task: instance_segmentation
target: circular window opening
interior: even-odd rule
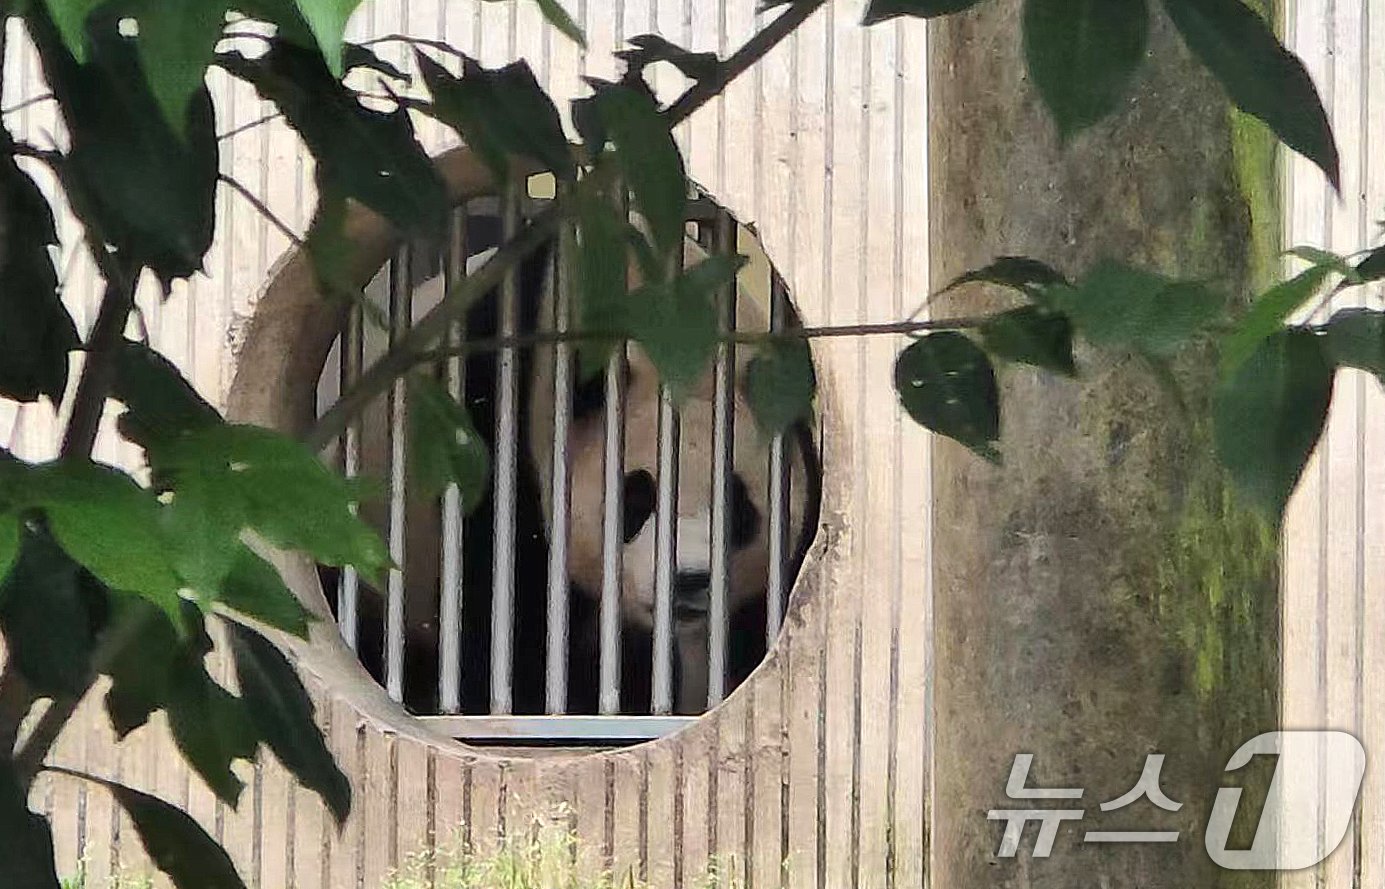
[[[816,421],[809,418],[770,438],[757,428],[743,386],[756,345],[743,335],[799,326],[784,280],[772,269],[754,233],[701,193],[690,202],[685,253],[688,266],[712,254],[738,252],[747,260],[718,303],[727,336],[699,382],[677,403],[660,387],[654,366],[637,343],[623,343],[595,361],[581,339],[559,345],[576,289],[555,239],[531,256],[505,285],[479,299],[447,344],[470,343],[424,369],[463,406],[491,456],[485,495],[465,513],[455,488],[436,498],[410,490],[411,411],[420,409],[404,384],[369,406],[330,454],[346,474],[380,480],[380,495],[361,510],[387,541],[398,569],[378,585],[349,571],[320,569],[325,590],[344,637],[368,671],[413,713],[437,719],[439,730],[473,742],[570,744],[634,742],[662,735],[719,702],[751,674],[779,633],[789,591],[817,523],[820,482]],[[488,259],[524,217],[540,212],[552,196],[552,178],[539,176],[520,199],[474,198],[457,209],[445,248],[408,246],[378,273],[329,355],[316,389],[319,415],[405,331],[440,301],[450,285]]]

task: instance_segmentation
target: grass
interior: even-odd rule
[[[630,871],[617,875],[603,873],[594,876],[580,871],[576,862],[593,857],[582,853],[578,837],[563,826],[564,818],[536,820],[526,834],[502,838],[494,849],[479,852],[469,849],[459,834],[433,852],[416,855],[398,872],[385,881],[379,889],[649,889]],[[729,862],[713,860],[699,881],[688,884],[693,889],[743,889]]]
[[[108,889],[154,889],[154,884],[151,878],[141,875],[118,875],[108,884]],[[60,883],[61,889],[85,889],[87,883],[84,865],[79,867],[77,873],[70,877],[62,879]]]

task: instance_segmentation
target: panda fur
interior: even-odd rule
[[[520,459],[516,481],[513,713],[545,713],[547,543],[553,407],[553,349],[518,349]],[[569,713],[598,712],[598,601],[601,577],[602,422],[604,387],[601,377],[575,384],[570,442],[571,459]],[[763,658],[767,571],[768,451],[738,388],[735,406],[735,489],[727,689],[736,687]],[[407,502],[404,697],[409,710],[437,713],[441,515],[438,505],[415,495]],[[463,525],[461,713],[489,713],[493,505],[490,493]],[[652,626],[647,616],[653,588],[652,499],[627,496],[627,524],[635,524],[648,506],[637,533],[626,543],[622,622],[622,713],[650,713]],[[684,571],[707,570],[711,463],[711,371],[683,404],[679,504],[679,559]],[[657,484],[656,446],[657,374],[637,345],[627,347],[626,479],[641,471]],[[797,547],[791,577],[816,525],[818,471],[813,437],[805,425],[791,437],[791,546]],[[701,713],[706,693],[706,625],[691,614],[675,623],[676,712]],[[520,267],[519,331],[546,330],[552,315],[551,246],[538,251]],[[475,424],[494,453],[496,354],[483,352],[465,359],[465,404]],[[362,582],[358,649],[363,663],[377,679],[383,677],[384,594]],[[388,416],[383,398],[362,415],[362,474],[382,478],[386,470]],[[495,216],[471,214],[467,220],[468,264],[474,268],[502,241],[500,223]],[[443,297],[439,268],[414,268],[413,318],[421,318]],[[499,295],[494,292],[479,300],[467,316],[468,337],[484,340],[498,335]],[[739,329],[764,329],[768,295],[742,285],[737,320]],[[387,348],[385,334],[367,323],[364,352],[367,366]],[[388,506],[382,501],[363,505],[363,517],[384,531]],[[737,349],[738,383],[742,383],[750,349]],[[385,309],[384,286],[371,288],[378,305]],[[690,262],[701,255],[690,241]],[[336,577],[326,576],[329,591]]]

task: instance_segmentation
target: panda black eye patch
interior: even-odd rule
[[[624,481],[623,503],[624,507],[623,541],[627,544],[637,536],[655,510],[657,494],[654,477],[646,470],[641,469],[627,474]]]

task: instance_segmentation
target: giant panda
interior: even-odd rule
[[[516,484],[516,531],[513,708],[519,714],[545,712],[546,596],[552,455],[553,349],[541,347],[519,351],[521,459]],[[626,410],[622,594],[622,713],[649,713],[655,549],[658,380],[654,366],[636,344],[626,347]],[[675,713],[696,714],[706,709],[713,403],[711,369],[680,405],[681,434],[675,586]],[[599,377],[576,384],[569,437],[571,501],[568,572],[570,577],[569,713],[597,713],[598,599],[602,583],[602,540],[604,385]],[[735,428],[731,513],[731,561],[727,689],[733,688],[762,660],[765,650],[765,596],[768,578],[768,449],[738,384],[734,402]],[[410,495],[405,526],[405,704],[416,712],[436,712],[441,535],[438,503]],[[488,713],[493,507],[489,496],[466,522],[463,559],[462,713]],[[816,526],[819,472],[813,435],[806,425],[790,436],[790,578]],[[551,324],[554,287],[551,243],[521,266],[520,283],[520,332],[541,331]],[[495,354],[471,355],[466,362],[466,406],[493,452],[495,421]],[[385,593],[363,583],[359,648],[363,664],[381,678]],[[388,418],[383,400],[369,407],[361,422],[362,474],[380,478],[388,469]],[[742,274],[737,315],[739,329],[765,329],[768,300],[763,274]],[[473,214],[467,218],[468,267],[476,268],[502,241],[497,217]],[[413,319],[426,314],[444,296],[440,270],[416,259]],[[498,333],[498,293],[481,298],[466,318],[469,335],[483,340]],[[366,364],[389,347],[384,331],[364,325]],[[384,533],[388,507],[378,499],[362,506],[363,516]],[[369,292],[380,310],[388,309],[383,273]],[[743,384],[751,350],[737,349],[737,382]],[[690,238],[686,250],[689,263],[702,258],[702,250]]]

